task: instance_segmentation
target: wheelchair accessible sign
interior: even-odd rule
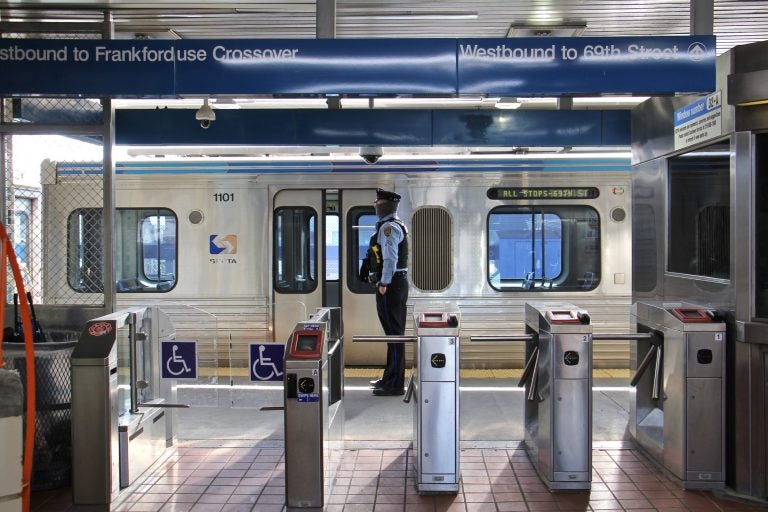
[[[285,346],[281,344],[269,343],[270,344],[252,343],[249,346],[249,355],[250,381],[283,381],[284,356]]]
[[[161,377],[164,379],[187,379],[194,380],[198,378],[198,372],[197,341],[193,340],[189,341],[174,340],[161,342],[161,352],[162,368]]]

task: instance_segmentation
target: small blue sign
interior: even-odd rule
[[[253,343],[249,345],[249,367],[250,381],[283,381],[284,355],[284,345],[271,343],[266,344]]]
[[[164,379],[197,379],[198,373],[197,341],[187,341],[173,340],[161,342],[161,358],[162,364],[161,377]]]
[[[675,127],[689,123],[696,119],[709,114],[710,111],[714,109],[720,108],[719,95],[715,94],[698,100],[680,109],[675,110],[674,117],[674,125]]]

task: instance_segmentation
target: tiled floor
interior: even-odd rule
[[[461,452],[462,485],[459,494],[418,495],[415,490],[413,451],[406,447],[346,446],[332,492],[327,497],[325,510],[338,512],[443,511],[481,512],[492,511],[687,510],[701,512],[764,510],[763,506],[703,491],[684,491],[658,471],[641,453],[632,449],[601,448],[593,450],[593,479],[591,491],[549,492],[537,475],[522,445],[513,443],[509,446],[489,448],[464,448]],[[113,511],[276,512],[284,511],[284,452],[281,441],[266,440],[227,446],[207,441],[186,443],[171,451],[133,486],[130,492],[122,494],[112,506]],[[65,497],[50,493],[34,493],[32,510],[36,512],[71,511]]]

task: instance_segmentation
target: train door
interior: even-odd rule
[[[340,192],[340,218],[343,224],[340,232],[343,236],[342,267],[345,271],[342,276],[341,296],[345,338],[345,362],[354,365],[383,365],[386,355],[386,345],[373,343],[350,343],[352,335],[384,335],[377,317],[374,286],[359,280],[359,268],[367,250],[370,238],[374,233],[377,220],[374,209],[375,189],[348,189]]]
[[[377,318],[373,286],[358,279],[358,272],[377,221],[373,205],[375,189],[292,190],[283,189],[274,194],[273,231],[273,272],[275,341],[285,341],[297,321],[303,320],[318,306],[342,306],[343,322],[346,340],[357,334],[379,335],[383,334]],[[352,364],[382,364],[385,356],[385,347],[348,343],[345,347],[345,360]]]
[[[284,342],[298,321],[306,320],[315,309],[323,305],[324,259],[323,255],[324,243],[323,198],[324,194],[322,190],[305,190],[283,189],[274,194],[272,238],[273,242],[272,265],[273,300],[274,304],[273,315],[276,342]]]

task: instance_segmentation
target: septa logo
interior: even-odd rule
[[[209,246],[210,254],[214,255],[225,254],[237,254],[237,235],[233,234],[221,235],[214,235],[216,234],[210,236],[210,241]]]

